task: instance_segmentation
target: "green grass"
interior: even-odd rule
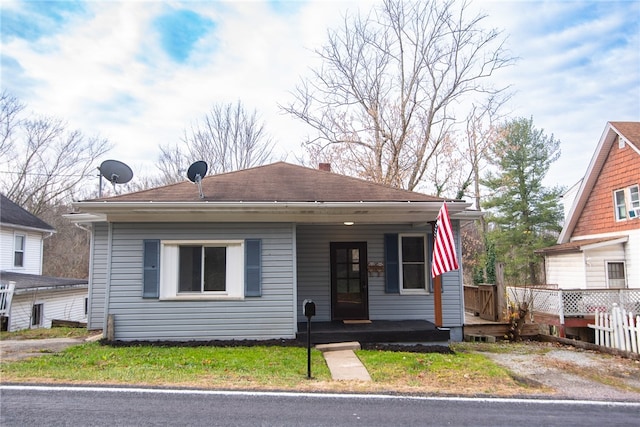
[[[307,351],[305,347],[275,346],[220,347],[213,346],[191,347],[164,347],[155,345],[111,346],[94,342],[73,346],[60,353],[42,355],[28,359],[0,362],[0,377],[2,382],[40,383],[103,384],[186,387],[212,389],[243,389],[372,392],[401,392],[427,394],[473,394],[512,395],[536,391],[514,380],[507,370],[497,365],[480,352],[460,346],[454,354],[400,352],[374,350],[363,350],[355,352],[372,376],[372,382],[332,381],[330,372],[320,352],[312,349],[312,380],[307,379]]]
[[[82,338],[90,336],[92,333],[88,332],[86,328],[79,328],[58,327],[54,328],[48,328],[26,329],[14,332],[0,332],[0,340],[31,339],[58,338]]]
[[[394,352],[363,350],[356,353],[370,372],[373,381],[392,385],[405,391],[434,391],[448,393],[466,393],[470,392],[489,393],[499,393],[506,390],[510,393],[521,386],[514,381],[508,370],[499,366],[481,354],[472,352],[455,352],[455,354],[429,353]]]
[[[257,386],[269,388],[290,388],[307,381],[307,354],[305,348],[280,347],[174,347],[146,346],[118,347],[104,346],[98,343],[88,343],[72,347],[59,354],[46,355],[16,362],[3,362],[0,366],[3,381],[38,381],[123,384],[170,385],[235,388]],[[320,352],[312,350],[312,373],[315,380],[330,380],[330,374]]]

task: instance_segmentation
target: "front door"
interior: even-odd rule
[[[353,319],[363,320],[368,319],[368,287],[367,264],[367,247],[366,242],[332,242],[330,246],[331,268],[332,319],[333,320],[346,320]]]

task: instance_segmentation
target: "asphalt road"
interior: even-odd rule
[[[391,395],[348,395],[332,394],[237,392],[128,388],[86,387],[20,386],[2,385],[0,389],[0,423],[3,427],[36,425],[59,426],[154,426],[170,425],[191,426],[406,426],[511,426],[525,425],[548,426],[600,426],[637,425],[640,406],[638,402],[613,402],[557,400],[418,397]]]

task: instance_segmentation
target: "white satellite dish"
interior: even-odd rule
[[[205,197],[203,192],[201,183],[202,179],[206,174],[208,169],[208,164],[204,161],[196,161],[188,167],[187,175],[188,179],[193,182],[197,184],[199,191],[199,195],[201,199]]]
[[[98,169],[100,172],[99,193],[99,197],[102,197],[102,177],[104,177],[113,185],[115,191],[116,184],[123,184],[129,182],[133,177],[133,173],[130,167],[124,163],[116,160],[105,160]]]

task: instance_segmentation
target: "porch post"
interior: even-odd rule
[[[561,289],[558,291],[559,303],[558,301],[559,311],[558,315],[559,319],[559,329],[558,331],[560,338],[566,338],[565,327],[565,318],[564,314],[565,310],[564,305],[564,295],[562,290]]]
[[[442,315],[442,296],[441,275],[437,275],[433,280],[434,290],[433,288],[434,296],[434,303],[435,321],[435,325],[439,327],[443,326]]]

